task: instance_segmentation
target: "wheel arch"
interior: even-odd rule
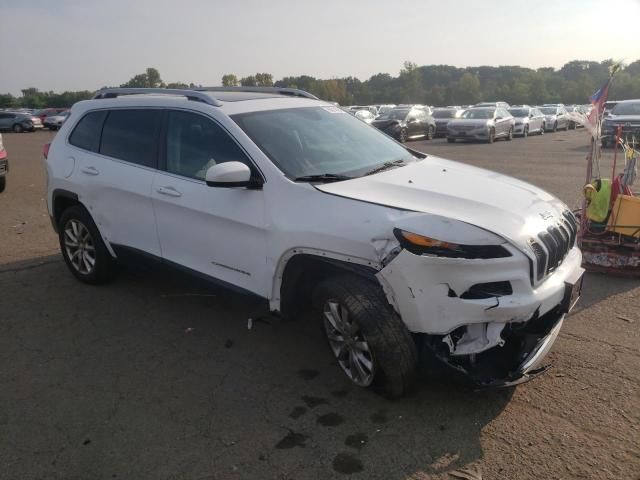
[[[59,234],[59,223],[64,211],[73,206],[82,206],[89,214],[93,218],[89,209],[84,205],[75,192],[63,189],[56,189],[52,192],[51,203],[51,221],[55,232]],[[112,257],[116,258],[117,256],[113,250],[111,244],[107,242],[99,224],[94,220],[95,225],[107,249]]]
[[[279,311],[284,318],[292,318],[306,309],[311,303],[311,296],[316,285],[330,276],[344,274],[352,274],[379,285],[376,275],[381,266],[375,262],[360,258],[312,249],[297,248],[287,252],[281,259],[273,283],[273,291],[270,303],[271,311]]]

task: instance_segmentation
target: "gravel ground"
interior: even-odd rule
[[[586,277],[583,299],[567,321],[549,358],[554,367],[544,375],[513,390],[475,392],[444,379],[424,381],[415,393],[394,403],[349,385],[335,365],[312,317],[289,323],[270,318],[247,329],[250,308],[224,292],[213,292],[177,278],[126,270],[115,283],[102,287],[84,286],[73,279],[62,262],[44,204],[45,180],[41,160],[42,145],[52,138],[50,131],[31,134],[3,134],[11,165],[7,190],[0,200],[0,479],[319,479],[334,478],[379,479],[640,479],[640,280],[591,274]],[[448,144],[442,140],[410,144],[426,152],[503,172],[544,187],[575,208],[584,182],[586,133],[577,131],[485,144]]]

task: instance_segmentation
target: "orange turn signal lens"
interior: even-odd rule
[[[409,232],[404,231],[400,231],[403,238],[410,243],[417,246],[435,248],[456,249],[459,245],[451,243],[438,240]]]

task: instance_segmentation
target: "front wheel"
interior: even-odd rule
[[[81,281],[90,284],[99,284],[107,282],[113,278],[117,270],[116,262],[107,249],[96,226],[87,210],[82,205],[77,205],[64,210],[59,223],[59,241],[64,260],[73,275]]]
[[[528,136],[529,132],[529,126],[527,125],[526,124],[523,128],[523,138],[529,137]]]
[[[545,133],[546,127],[547,126],[543,123],[539,131],[539,135],[544,135]]]
[[[14,133],[22,133],[24,129],[23,129],[22,125],[18,124],[15,124],[12,129]]]
[[[494,143],[495,139],[495,131],[492,127],[490,130],[488,134],[487,143],[491,144]]]
[[[554,122],[552,130],[553,132],[557,132],[558,126],[557,122],[558,121]]]
[[[407,392],[414,385],[418,359],[416,345],[405,325],[388,303],[383,291],[375,282],[351,275],[331,277],[320,283],[314,291],[313,302],[316,310],[320,310],[325,334],[332,352],[341,368],[351,382],[362,387],[371,387],[386,396],[396,398]]]
[[[510,127],[508,134],[506,138],[507,141],[511,141],[513,138],[513,127]]]
[[[565,126],[565,131],[568,131],[570,128],[570,124],[568,121]]]
[[[405,129],[401,129],[398,135],[398,141],[401,143],[405,143],[407,140],[407,136],[408,138],[407,132]]]

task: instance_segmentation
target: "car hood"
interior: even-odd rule
[[[385,128],[392,125],[397,125],[403,123],[399,120],[391,119],[375,119],[371,124],[376,127],[379,128]]]
[[[327,193],[390,207],[440,216],[471,224],[498,235],[522,249],[527,248],[529,240],[562,218],[562,214],[567,208],[560,200],[539,188],[522,181],[498,173],[435,157],[429,156],[427,159],[376,174],[355,179],[316,186],[319,190]]]
[[[464,126],[470,126],[479,127],[486,126],[492,120],[488,119],[451,119],[448,124],[449,127]]]
[[[605,121],[610,122],[622,123],[629,122],[640,122],[640,115],[611,115],[607,117],[606,116]]]

